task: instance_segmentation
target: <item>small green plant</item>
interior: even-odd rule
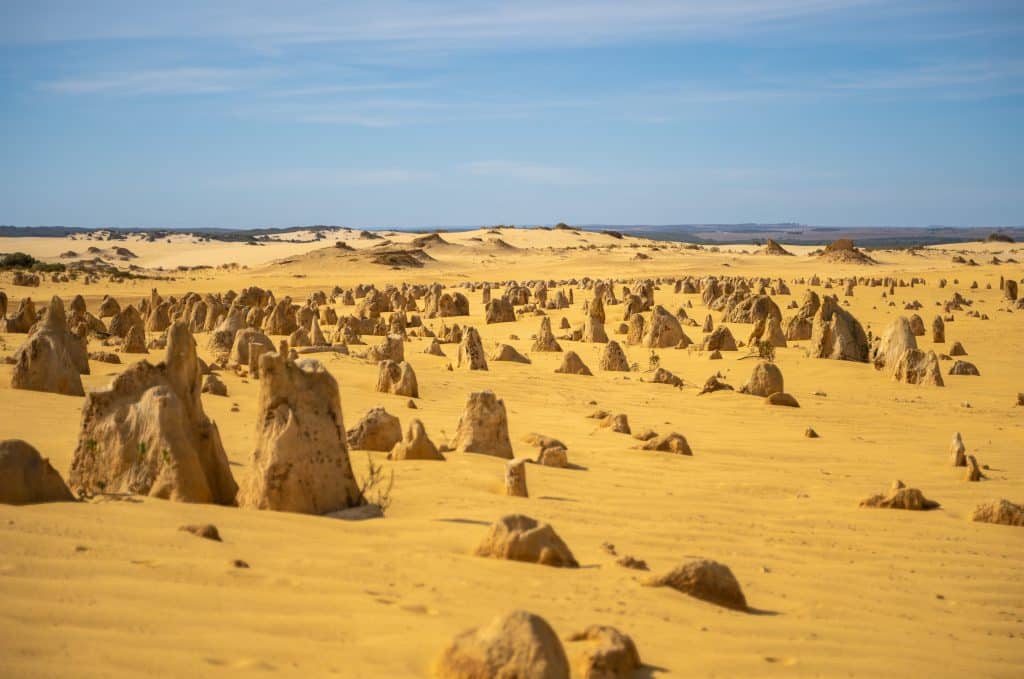
[[[391,493],[394,481],[393,469],[385,478],[383,467],[375,463],[372,457],[367,454],[368,468],[367,475],[360,489],[360,497],[363,503],[374,504],[378,506],[382,515],[386,513],[392,502]]]
[[[140,457],[144,457],[146,453],[146,443],[144,442],[139,442],[138,446],[139,452]]]
[[[660,365],[660,357],[657,353],[652,350],[649,356],[649,370],[653,371],[658,369]]]
[[[774,362],[775,356],[775,346],[768,340],[760,340],[755,344],[758,357],[769,362]]]

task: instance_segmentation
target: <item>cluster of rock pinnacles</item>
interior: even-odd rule
[[[498,343],[488,355],[476,327],[455,325],[430,332],[422,319],[469,315],[468,296],[436,285],[380,289],[367,285],[335,290],[330,300],[357,307],[354,314],[339,317],[322,291],[300,305],[255,287],[227,294],[164,299],[155,292],[136,308],[106,296],[94,317],[78,295],[67,309],[57,296],[39,313],[28,298],[8,317],[6,296],[0,294],[0,314],[7,332],[28,334],[14,357],[11,387],[85,397],[79,436],[67,481],[28,442],[17,440],[0,441],[0,502],[15,504],[67,501],[103,494],[136,494],[171,500],[330,516],[368,503],[350,465],[349,448],[387,452],[390,460],[445,460],[444,453],[476,453],[504,459],[506,493],[529,498],[525,460],[515,459],[504,402],[488,389],[471,393],[452,437],[436,446],[419,419],[411,419],[403,432],[398,418],[377,407],[351,428],[344,427],[338,382],[320,361],[305,355],[331,351],[355,355],[378,366],[377,392],[419,398],[417,375],[404,355],[407,337],[430,338],[425,353],[444,357],[443,344],[455,344],[455,369],[488,371],[488,360],[529,364],[532,360],[508,344]],[[689,278],[636,281],[617,297],[612,282],[571,280],[567,295],[556,282],[509,283],[500,298],[482,284],[486,324],[510,322],[527,313],[541,316],[531,351],[563,354],[556,373],[593,376],[576,351],[564,351],[559,340],[603,344],[598,369],[611,373],[633,371],[623,345],[654,349],[698,347],[713,359],[743,346],[725,325],[692,320],[684,307],[674,314],[653,301],[659,285],[674,284],[676,292],[695,294],[725,322],[753,324],[748,346],[806,341],[810,357],[869,363],[899,382],[944,386],[938,354],[918,348],[916,338],[928,333],[919,315],[898,316],[879,338],[872,338],[836,296],[808,291],[787,320],[771,296],[790,293],[784,280],[719,277]],[[457,636],[437,659],[435,672],[445,677],[568,677],[574,667],[584,676],[627,676],[641,664],[634,641],[615,628],[591,626],[562,640],[540,616],[517,610]],[[201,394],[226,395],[226,386],[198,356],[194,333],[209,332],[209,350],[220,357],[219,367],[245,371],[258,380],[257,437],[249,474],[241,488],[235,483],[216,424],[204,412]],[[518,513],[495,521],[474,551],[477,556],[568,568],[580,566],[569,548],[550,525]],[[697,557],[647,581],[729,609],[749,610],[741,586],[727,565]],[[81,376],[90,374],[89,361],[121,362],[116,352],[87,352],[87,338],[97,338],[124,354],[162,353],[163,361],[142,360],[124,369],[106,388],[85,392]],[[679,433],[633,432],[625,413],[594,412],[600,427],[641,440],[643,449],[693,456],[689,442]],[[799,407],[775,362],[761,359],[738,392],[764,398],[771,405]],[[936,509],[939,504],[897,480],[888,492],[864,499],[861,506],[913,510]],[[979,506],[971,517],[977,521],[1023,526],[1024,508],[1005,499]],[[529,434],[525,442],[537,448],[536,464],[571,468],[566,444],[542,434]],[[573,329],[563,316],[557,337],[547,312],[570,307],[580,287],[589,291],[582,326]],[[986,478],[958,433],[950,445],[950,464],[965,468],[968,482]],[[956,293],[930,325],[932,344],[945,344],[946,323],[969,302]],[[904,287],[905,282],[878,278],[835,281],[851,297],[858,286]],[[608,309],[622,307],[621,343],[607,336]],[[659,367],[650,381],[682,388],[684,380]],[[700,394],[734,390],[716,373],[706,381]],[[978,375],[972,363],[958,359],[949,374]],[[700,327],[704,336],[698,344],[688,337],[683,326]],[[383,339],[355,353],[364,335]],[[1016,282],[1006,281],[1007,300],[1016,302]],[[950,348],[951,357],[967,354],[958,341]],[[276,348],[269,335],[289,337]],[[627,556],[625,565],[644,563]]]

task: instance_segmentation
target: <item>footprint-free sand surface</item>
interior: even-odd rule
[[[920,348],[943,352],[960,340],[980,376],[948,376],[951,361],[942,361],[944,388],[900,384],[869,364],[809,358],[804,340],[777,350],[775,360],[800,408],[773,407],[738,391],[697,395],[703,382],[716,371],[738,388],[756,365],[745,347],[714,362],[697,348],[655,350],[660,364],[685,380],[683,389],[650,382],[651,352],[615,333],[624,307],[607,305],[607,329],[638,369],[624,374],[597,370],[601,345],[559,340],[595,372],[589,377],[554,373],[562,354],[529,352],[541,318],[528,313],[511,323],[485,324],[480,290],[469,290],[470,316],[423,321],[431,327],[455,323],[477,327],[487,349],[500,340],[532,358],[531,365],[490,361],[487,372],[449,371],[457,346],[443,345],[446,357],[426,355],[427,338],[407,339],[405,353],[417,374],[421,396],[412,410],[405,397],[376,393],[377,367],[353,356],[317,354],[338,381],[347,427],[377,404],[405,422],[417,416],[438,444],[452,435],[469,393],[487,388],[504,400],[517,458],[537,454],[523,438],[534,431],[561,439],[576,469],[528,466],[529,499],[503,495],[503,461],[480,454],[447,454],[447,462],[388,461],[384,452],[350,451],[357,477],[366,473],[368,456],[394,475],[392,503],[384,519],[357,521],[130,497],[0,508],[0,674],[12,677],[217,676],[423,677],[452,635],[517,607],[541,614],[562,637],[592,624],[612,625],[633,637],[646,666],[636,677],[841,676],[1024,676],[1024,529],[970,521],[975,506],[997,498],[1024,501],[1024,408],[1015,404],[1024,386],[1024,314],[1004,299],[998,280],[1024,276],[1022,264],[992,264],[992,258],[1024,260],[1024,246],[1004,243],[977,243],[873,252],[877,266],[827,263],[798,246],[793,257],[755,255],[756,246],[723,246],[716,251],[590,232],[504,229],[445,234],[423,267],[395,269],[372,261],[372,248],[388,248],[355,232],[330,233],[325,240],[255,246],[173,236],[168,240],[0,239],[0,251],[23,250],[54,261],[62,251],[127,246],[144,272],[174,280],[43,284],[38,288],[14,287],[7,273],[0,281],[14,308],[23,296],[43,302],[83,294],[93,314],[105,293],[136,305],[155,286],[164,297],[259,286],[302,303],[310,293],[339,286],[553,280],[576,298],[570,309],[549,311],[556,336],[562,316],[577,327],[590,292],[569,280],[614,279],[617,297],[625,281],[711,275],[783,278],[792,294],[773,297],[780,308],[802,297],[811,276],[924,279],[913,287],[856,286],[852,298],[830,289],[875,337],[915,299],[927,325],[955,291],[974,302],[947,324],[944,346],[917,337]],[[0,365],[0,439],[21,438],[33,444],[66,479],[78,436],[83,398],[11,389],[11,365]],[[647,562],[656,575],[695,555],[729,564],[754,612],[733,612],[668,589],[641,586],[648,573],[619,567],[602,543]],[[490,523],[512,512],[552,523],[582,567],[561,569],[471,555]],[[216,421],[236,479],[246,478],[255,444],[257,381],[223,369],[228,397],[202,395],[207,414]],[[598,408],[628,415],[633,431],[681,432],[694,450],[692,457],[639,450],[638,440],[597,426],[587,415]],[[887,489],[895,478],[921,490],[942,507],[928,513],[860,508],[859,500]],[[958,430],[989,478],[972,484],[947,460],[948,441]],[[709,312],[698,294],[676,294],[668,282],[655,292],[655,302],[702,322]],[[121,366],[92,362],[85,389],[102,387],[139,356],[125,355]],[[191,523],[214,523],[224,542],[204,541],[177,528]],[[26,335],[0,333],[0,356],[12,355]],[[752,326],[729,323],[735,338],[746,341]],[[387,234],[394,246],[407,248],[413,234]],[[205,333],[197,335],[201,356],[210,361]],[[952,263],[955,253],[978,262],[978,267]],[[700,327],[683,327],[700,344]]]

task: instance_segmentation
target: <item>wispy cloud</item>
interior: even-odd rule
[[[501,177],[534,183],[564,185],[573,185],[598,183],[598,179],[583,172],[571,168],[515,161],[499,160],[486,160],[467,163],[462,166],[463,170],[475,176],[492,177]]]
[[[209,94],[236,91],[251,86],[259,79],[266,76],[268,72],[251,69],[238,69],[195,67],[152,69],[74,77],[45,82],[40,85],[42,89],[65,94],[92,94],[105,93],[123,95]]]
[[[490,0],[419,3],[402,0],[382,0],[372,3],[325,3],[314,0],[298,0],[286,4],[256,0],[244,4],[244,12],[231,0],[185,0],[161,6],[150,3],[126,3],[115,0],[96,0],[86,8],[53,0],[40,0],[12,11],[0,32],[0,42],[157,38],[217,38],[273,44],[341,42],[380,42],[452,48],[518,44],[590,44],[656,37],[706,36],[741,33],[786,23],[840,15],[852,9],[879,8],[893,3],[876,0],[638,0],[524,0],[514,3]],[[921,4],[904,0],[899,4]]]
[[[268,92],[269,96],[280,97],[298,97],[377,92],[415,90],[435,87],[436,83],[432,81],[417,81],[413,82],[383,82],[361,83],[331,83],[278,89]]]
[[[211,179],[206,184],[212,188],[225,189],[332,188],[381,186],[403,184],[431,179],[434,175],[428,172],[399,168],[292,168],[222,176]]]
[[[990,59],[981,61],[971,60],[933,62],[902,68],[875,70],[835,77],[824,83],[823,87],[834,90],[859,91],[901,91],[981,89],[976,93],[998,96],[1009,88],[1013,91],[1019,91],[1024,82],[1024,59]]]

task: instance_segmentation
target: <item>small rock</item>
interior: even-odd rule
[[[621,566],[626,568],[645,571],[649,570],[647,563],[643,560],[635,558],[630,555],[624,555],[615,561],[616,563]]]
[[[188,532],[199,537],[215,541],[222,541],[221,537],[218,530],[214,524],[197,524],[195,525],[184,525],[179,527],[179,531]]]

